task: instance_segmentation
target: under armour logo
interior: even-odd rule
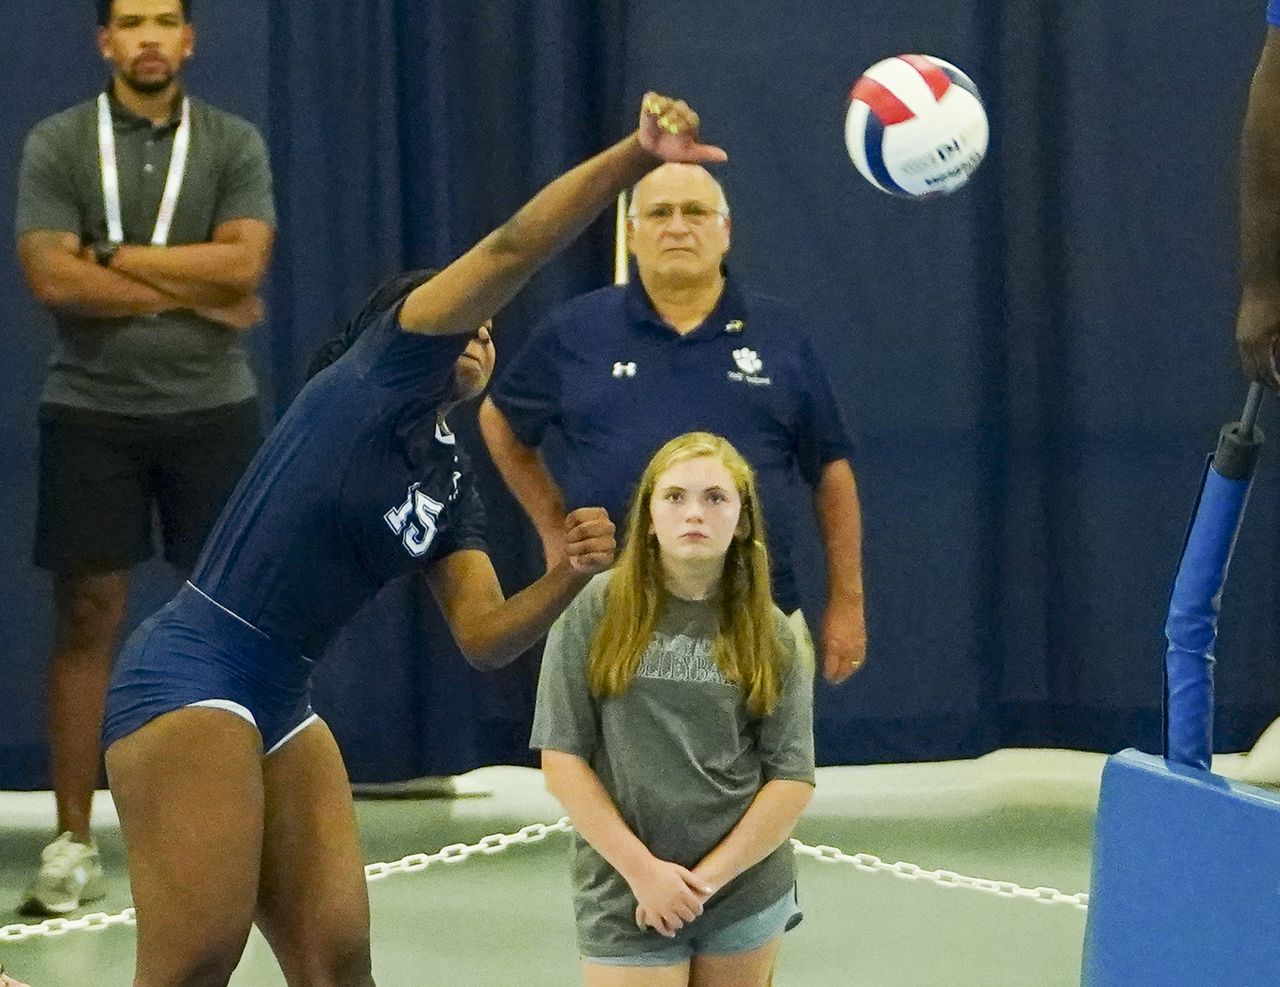
[[[732,355],[739,369],[745,374],[756,375],[763,369],[762,361],[754,350],[744,347],[733,351]]]
[[[636,375],[636,362],[614,362],[611,375],[615,378],[632,377]]]

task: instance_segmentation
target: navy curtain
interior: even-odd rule
[[[1230,340],[1235,281],[1234,163],[1245,89],[1263,36],[1263,0],[1233,0],[1159,16],[1138,0],[739,4],[638,0],[505,2],[245,0],[230,8],[198,2],[199,54],[190,72],[193,90],[256,121],[269,136],[282,229],[269,287],[270,320],[253,341],[271,415],[289,402],[311,350],[381,277],[405,267],[447,263],[561,170],[626,132],[644,88],[687,94],[733,157],[722,175],[734,212],[733,269],[754,286],[803,306],[855,429],[865,521],[870,661],[844,688],[817,687],[819,752],[825,764],[970,756],[1004,745],[1155,749],[1159,742],[1161,626],[1186,519],[1219,424],[1235,414],[1244,395]],[[465,668],[434,613],[407,582],[390,586],[337,641],[317,683],[317,702],[337,731],[356,779],[376,781],[524,760],[536,659],[487,677]],[[11,614],[0,629],[6,676],[0,787],[45,785],[41,697],[50,621],[47,581],[28,565],[34,484],[35,406],[48,330],[5,251],[0,266],[6,359],[0,363],[7,524],[0,533],[0,590]],[[925,204],[896,201],[869,188],[849,165],[841,140],[845,95],[862,67],[898,51],[925,51],[961,65],[981,87],[992,117],[992,153],[967,191]],[[1277,464],[1266,450],[1224,601],[1217,684],[1219,749],[1245,748],[1277,713]],[[101,82],[87,1],[54,0],[12,11],[18,22],[0,40],[8,80],[0,94],[0,217],[9,222],[21,135],[40,117],[87,95]],[[607,220],[538,278],[498,321],[499,365],[552,303],[609,281],[611,233]],[[509,592],[538,573],[537,543],[484,458],[469,410],[457,422],[482,471],[496,564]],[[807,612],[820,619],[823,575],[816,565],[801,574]],[[139,614],[168,590],[160,568],[139,580]],[[799,511],[816,560],[816,540],[806,506]]]

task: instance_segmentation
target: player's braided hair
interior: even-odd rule
[[[353,345],[370,322],[396,305],[413,290],[438,273],[436,269],[427,268],[406,272],[395,276],[382,283],[370,294],[356,314],[346,323],[338,334],[321,345],[314,353],[308,366],[306,376],[307,381],[340,358]]]

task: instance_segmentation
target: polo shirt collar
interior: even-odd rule
[[[736,280],[726,267],[724,271],[725,281],[724,289],[715,307],[700,326],[680,338],[705,338],[726,333],[737,334],[742,332],[747,322],[746,302],[743,293]],[[633,269],[632,277],[625,289],[625,303],[628,320],[636,327],[645,326],[659,330],[663,333],[675,335],[675,330],[662,319],[655,309],[640,279]]]
[[[115,92],[115,81],[114,77],[108,81],[105,90],[108,96],[114,125],[119,130],[128,130],[142,128],[161,130],[176,129],[181,121],[181,107],[185,93],[180,85],[175,94],[169,119],[164,124],[154,125],[150,119],[137,115],[117,99]]]

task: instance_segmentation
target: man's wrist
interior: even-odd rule
[[[109,269],[123,243],[115,241],[94,242],[91,248],[95,262],[100,266]]]

